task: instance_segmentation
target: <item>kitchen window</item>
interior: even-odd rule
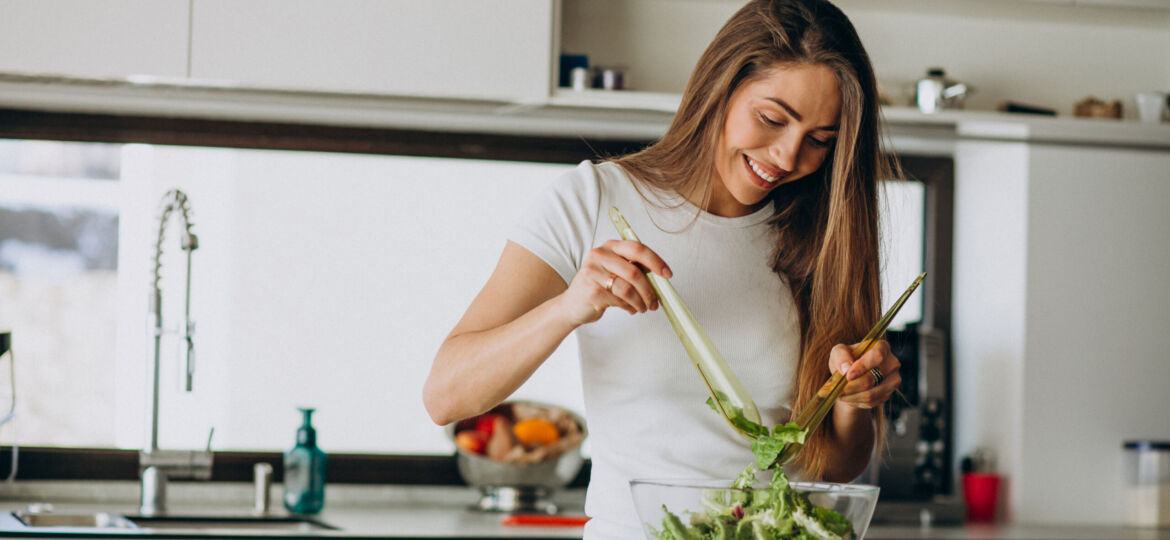
[[[0,128],[0,218],[0,328],[13,329],[21,447],[138,449],[145,439],[149,344],[145,332],[152,251],[160,196],[175,187],[188,194],[199,247],[193,254],[191,281],[196,367],[193,393],[181,391],[179,338],[169,331],[162,343],[160,447],[180,449],[203,447],[214,426],[213,450],[272,454],[292,445],[300,406],[313,406],[321,447],[334,455],[449,456],[454,448],[421,407],[421,386],[437,347],[493,269],[509,227],[543,185],[584,158],[626,152],[642,141],[571,141],[475,134],[416,134],[377,130],[292,126],[275,139],[272,125],[32,114]],[[922,182],[888,182],[884,192],[891,219],[883,224],[884,295],[895,297],[924,266],[926,188]],[[570,338],[515,396],[582,409],[574,340]],[[164,326],[173,330],[182,317],[184,262],[173,217],[165,235],[163,258]],[[922,301],[906,305],[900,323],[923,318]],[[14,434],[5,426],[0,444],[9,445]]]
[[[13,354],[22,439],[49,446],[106,446],[114,442],[108,435],[114,428],[116,381],[111,362],[114,357],[114,318],[116,299],[119,177],[122,173],[119,145],[0,140],[0,329],[13,331],[18,349]],[[10,444],[17,433],[10,422],[0,432],[0,444]]]

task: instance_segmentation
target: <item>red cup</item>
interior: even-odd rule
[[[1001,477],[997,474],[983,473],[966,473],[962,475],[963,492],[967,507],[967,521],[972,522],[994,522],[998,503]]]

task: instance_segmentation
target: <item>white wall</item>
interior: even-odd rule
[[[421,405],[421,387],[436,349],[491,272],[504,244],[505,232],[534,193],[567,166],[312,153],[137,146],[127,153],[137,170],[125,187],[138,193],[123,210],[120,258],[119,375],[118,445],[137,449],[144,439],[147,342],[143,327],[156,202],[165,189],[178,186],[189,194],[200,244],[193,263],[193,318],[196,323],[197,369],[194,394],[180,393],[178,385],[179,354],[173,336],[165,339],[161,446],[169,448],[197,448],[205,444],[208,428],[216,427],[214,449],[279,450],[291,445],[299,419],[296,406],[315,406],[321,447],[354,452],[436,453],[450,447],[441,430],[430,422]],[[575,355],[557,352],[515,396],[583,409]],[[168,326],[175,326],[181,313],[182,263],[173,220],[163,260]],[[572,353],[574,341],[561,348]]]
[[[1004,508],[1009,519],[1023,523],[1123,523],[1127,512],[1123,441],[1135,439],[1170,440],[1170,395],[1164,389],[1170,370],[1163,344],[1170,319],[1170,219],[1161,208],[1170,197],[1170,155],[1166,152],[988,142],[961,142],[956,151],[953,353],[955,370],[956,446],[960,455],[984,446],[998,457],[997,471],[1007,478]]]
[[[1164,208],[1170,199],[1170,153],[1039,146],[1032,151],[1030,163],[1025,364],[1022,399],[1023,436],[1020,447],[1025,468],[1018,471],[1019,517],[1054,522],[1122,522],[1128,514],[1122,441],[1136,439],[1170,440],[1170,396],[1165,387],[1170,378],[1170,356],[1165,347],[1170,318],[1170,220]]]
[[[1170,90],[1170,10],[1123,8],[1070,7],[1027,1],[969,0],[838,0],[838,4],[853,21],[872,58],[879,79],[888,93],[902,101],[910,99],[909,86],[931,66],[943,66],[953,78],[969,83],[978,89],[967,104],[970,109],[994,109],[1001,101],[1012,100],[1054,108],[1064,114],[1071,114],[1074,103],[1090,95],[1109,100],[1122,99],[1128,117],[1135,117],[1133,94],[1153,89]],[[743,2],[723,0],[564,0],[562,51],[590,55],[593,64],[625,66],[630,86],[640,90],[680,93],[695,61],[718,29]]]
[[[959,142],[955,164],[952,326],[951,344],[953,367],[955,456],[967,455],[979,447],[995,451],[998,471],[1011,476],[1022,467],[1018,446],[1023,436],[1022,400],[1025,342],[1025,276],[1027,261],[1028,178],[1028,153],[1026,143]],[[1005,487],[1008,508],[1019,497],[1016,485],[1010,481]]]

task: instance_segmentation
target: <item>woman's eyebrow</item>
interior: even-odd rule
[[[766,100],[771,101],[775,103],[784,109],[794,118],[798,121],[803,121],[803,118],[800,113],[780,98],[772,97],[765,97]],[[833,125],[821,126],[813,129],[820,131],[832,131],[834,132],[839,131],[839,127],[835,124]]]

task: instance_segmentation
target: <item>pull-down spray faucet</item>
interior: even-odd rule
[[[190,316],[191,300],[191,253],[198,248],[198,238],[191,232],[190,207],[186,194],[174,188],[164,195],[160,204],[159,228],[154,251],[148,319],[153,345],[150,414],[150,443],[140,452],[139,461],[142,482],[141,513],[145,515],[160,515],[166,513],[166,482],[168,478],[186,478],[207,479],[211,476],[212,460],[209,437],[206,451],[161,451],[158,444],[159,420],[160,362],[161,339],[164,331],[162,312],[161,261],[167,222],[170,216],[177,210],[182,223],[180,247],[186,253],[185,302],[184,317],[180,331],[186,349],[185,388],[188,392],[193,390],[194,360],[193,323]]]
[[[180,243],[181,249],[186,252],[185,295],[184,319],[181,330],[186,352],[185,379],[185,389],[189,392],[193,390],[194,359],[194,344],[193,340],[194,326],[190,316],[191,296],[191,264],[193,251],[198,248],[198,238],[191,232],[190,207],[186,194],[179,190],[174,189],[167,192],[162,199],[158,233],[155,245],[152,269],[152,290],[149,300],[149,314],[152,330],[154,366],[154,389],[158,389],[158,371],[161,337],[163,333],[161,276],[162,256],[167,222],[171,214],[177,209],[181,220]],[[151,449],[157,449],[157,438],[158,394],[154,391]]]

